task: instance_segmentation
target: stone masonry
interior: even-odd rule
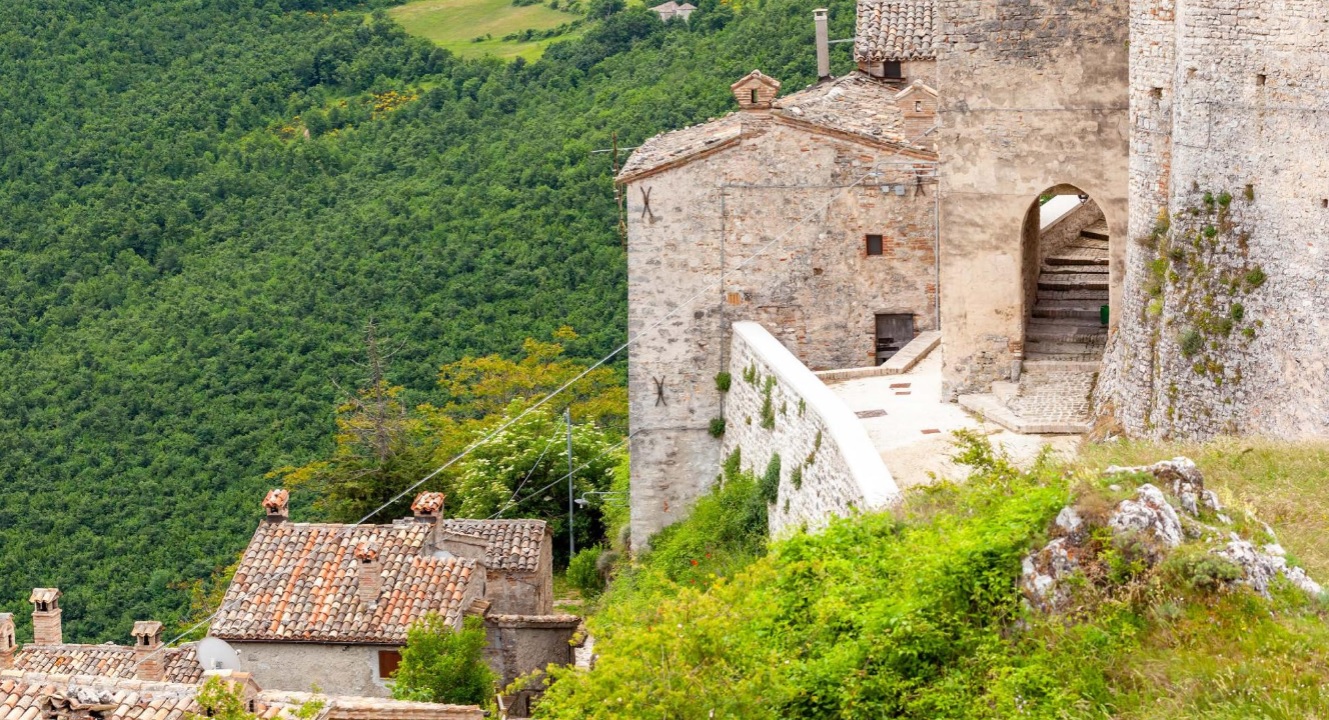
[[[619,177],[627,196],[629,335],[636,338],[629,362],[632,483],[632,543],[639,549],[655,531],[685,516],[693,500],[704,492],[720,470],[720,442],[708,433],[709,424],[723,414],[715,377],[729,366],[730,325],[753,320],[770,329],[798,359],[814,370],[874,365],[876,314],[911,314],[916,333],[937,328],[935,155],[903,135],[909,120],[896,104],[900,89],[856,73],[783,97],[771,108],[751,107],[711,123],[658,136],[636,151]],[[881,235],[881,255],[867,254],[866,234]],[[928,92],[920,88],[902,100],[911,112]],[[744,84],[735,88],[740,103],[751,102]]]
[[[1328,323],[1323,320],[1329,288],[1329,156],[1323,150],[1329,126],[1329,7],[1322,0],[1135,0],[1130,15],[1131,94],[1130,221],[1122,320],[1097,397],[1102,411],[1114,414],[1128,433],[1155,437],[1202,438],[1218,434],[1256,434],[1294,438],[1329,434]]]
[[[1037,263],[1030,262],[1022,242],[1031,209],[1043,193],[1086,193],[1101,207],[1114,240],[1109,269],[1113,305],[1118,304],[1126,222],[1127,174],[1127,0],[998,2],[993,0],[937,0],[939,70],[942,245],[941,267],[944,373],[949,393],[986,392],[993,381],[1010,379],[1025,350],[1024,323],[1029,314],[1025,292]]]
[[[779,456],[780,476],[778,496],[768,515],[772,537],[786,534],[799,528],[818,529],[834,517],[889,504],[899,495],[897,487],[861,422],[840,399],[761,326],[749,321],[734,324],[730,356],[731,386],[724,399],[726,429],[723,439],[723,455],[739,452],[742,467],[762,476],[775,456]]]

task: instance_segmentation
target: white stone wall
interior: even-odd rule
[[[1115,413],[1128,432],[1145,436],[1201,438],[1219,434],[1260,434],[1291,438],[1329,435],[1329,384],[1326,380],[1329,327],[1322,309],[1329,305],[1329,206],[1329,154],[1323,149],[1329,137],[1329,5],[1320,0],[1137,0],[1131,8],[1131,196],[1125,306],[1098,397],[1102,407]],[[1266,279],[1257,288],[1245,280],[1255,270]],[[1161,217],[1168,223],[1167,232],[1154,232]]]
[[[729,365],[733,383],[723,399],[726,424],[722,454],[727,457],[738,448],[743,465],[761,477],[775,454],[781,455],[781,474],[778,498],[770,509],[769,524],[772,536],[787,534],[803,527],[814,530],[824,526],[832,517],[884,506],[898,498],[899,491],[861,422],[838,397],[761,325],[751,322],[734,323]],[[769,412],[763,413],[769,398]]]
[[[241,669],[253,674],[254,679],[264,690],[275,690],[308,692],[316,688],[323,693],[379,697],[390,697],[390,692],[385,682],[378,677],[378,654],[380,650],[400,650],[391,646],[309,643],[252,642],[230,641],[240,656]]]

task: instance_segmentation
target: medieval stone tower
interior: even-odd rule
[[[1131,7],[1131,94],[1130,215],[1123,313],[1099,394],[1102,410],[1114,414],[1129,433],[1157,437],[1205,437],[1217,434],[1260,434],[1288,438],[1329,435],[1329,321],[1324,317],[1329,298],[1329,132],[1329,5],[1321,0],[1134,0]]]

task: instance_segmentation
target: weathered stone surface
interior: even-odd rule
[[[1184,541],[1184,531],[1179,517],[1161,490],[1150,484],[1145,484],[1138,489],[1136,498],[1122,501],[1108,521],[1115,534],[1135,532],[1154,538],[1167,548],[1175,548]]]
[[[1132,435],[1165,438],[1206,438],[1220,434],[1293,438],[1329,435],[1328,326],[1322,319],[1329,289],[1329,155],[1321,151],[1329,132],[1325,98],[1329,93],[1329,6],[1322,0],[1285,0],[1253,3],[1246,0],[1139,0],[1131,3],[1129,52],[1131,81],[1130,222],[1120,329],[1111,346],[1096,399]],[[1156,262],[1167,265],[1161,284],[1155,272]]]
[[[824,526],[831,518],[886,505],[898,498],[898,489],[861,422],[842,401],[759,324],[746,322],[734,324],[730,369],[733,379],[724,404],[727,428],[723,440],[723,455],[739,450],[743,466],[761,476],[775,454],[781,457],[781,472],[777,500],[769,511],[769,530],[774,537],[801,527],[816,529]]]
[[[1270,584],[1278,574],[1282,574],[1295,586],[1309,594],[1318,595],[1323,592],[1322,587],[1308,576],[1303,569],[1288,565],[1281,546],[1267,544],[1263,550],[1257,549],[1251,542],[1244,540],[1232,540],[1216,554],[1229,560],[1241,567],[1243,571],[1243,582],[1264,596],[1268,597]]]

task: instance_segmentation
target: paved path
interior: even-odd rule
[[[900,488],[931,482],[933,474],[943,479],[960,480],[966,476],[968,470],[957,466],[948,459],[953,455],[952,432],[959,429],[970,429],[984,434],[1021,464],[1030,464],[1044,444],[1050,444],[1056,452],[1069,456],[1075,453],[1080,441],[1079,435],[1043,436],[1011,432],[994,423],[981,422],[955,403],[943,402],[941,395],[941,350],[935,350],[908,373],[892,376],[856,379],[830,384],[831,388],[860,418]]]

